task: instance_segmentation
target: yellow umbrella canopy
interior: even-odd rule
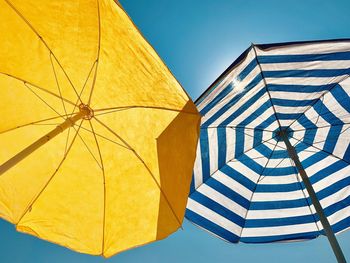
[[[111,0],[2,0],[0,7],[0,217],[15,224],[18,230],[67,247],[80,252],[108,257],[123,250],[164,238],[179,228],[182,222],[190,183],[199,129],[199,115],[193,103],[152,48],[143,38],[120,6]]]

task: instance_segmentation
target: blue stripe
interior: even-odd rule
[[[350,113],[350,98],[349,96],[339,84],[329,92],[332,94],[332,95],[341,106],[342,107],[349,113]]]
[[[234,223],[242,227],[243,227],[245,220],[241,217],[235,213],[218,203],[204,195],[198,192],[196,192],[190,196],[191,199],[205,206],[206,207],[210,207],[210,211],[211,210]]]
[[[337,126],[333,126],[330,128],[326,138],[325,143],[323,147],[323,151],[324,150],[327,152],[331,153],[333,152],[338,141],[338,138],[342,130],[343,126],[341,125]]]
[[[199,215],[188,209],[186,209],[186,218],[193,222],[194,223],[204,228],[217,235],[230,242],[235,243],[239,240],[238,236],[230,232],[209,220]]]
[[[210,179],[206,181],[206,184],[218,192],[230,199],[235,201],[235,203],[236,203],[243,207],[247,209],[249,206],[249,201],[238,193],[234,191],[225,185],[218,181],[213,178],[210,178]]]
[[[297,216],[289,217],[274,218],[262,219],[247,219],[246,221],[245,228],[269,227],[284,226],[302,224],[315,222],[315,218],[314,216],[310,214],[310,215]]]
[[[263,71],[265,78],[291,78],[296,77],[300,78],[317,77],[332,77],[346,75],[350,73],[350,68],[345,68],[347,69],[325,69],[305,70],[291,70],[271,71]]]
[[[316,85],[304,85],[286,84],[268,84],[268,89],[269,91],[280,92],[305,93],[310,93],[321,92],[329,90],[334,86],[334,84]]]
[[[260,193],[265,193],[284,192],[289,192],[296,191],[300,189],[299,183],[297,182],[293,182],[295,183],[281,184],[258,184],[258,185],[255,192]],[[295,168],[293,168],[293,169],[295,173]]]
[[[231,147],[235,147],[234,156],[235,159],[239,158],[244,152],[245,148],[244,150],[245,138],[244,129],[239,128],[235,128],[236,133],[235,134],[235,142],[236,142],[234,146]]]
[[[274,55],[262,56],[258,56],[258,59],[261,64],[274,63],[282,63],[301,62],[322,61],[344,60],[350,60],[350,52],[333,52],[335,53],[318,54],[314,54],[292,55]]]
[[[293,120],[298,119],[298,117],[302,114],[300,113],[282,113],[278,112],[276,113],[277,119],[282,120]]]
[[[313,239],[317,237],[318,237],[320,233],[318,231],[314,231],[314,232],[301,233],[284,235],[269,236],[255,237],[243,237],[239,240],[242,242],[249,243],[265,243],[281,241],[295,240],[306,239],[304,240]]]
[[[349,228],[350,224],[350,216],[340,221],[335,224],[332,225],[332,228],[335,233],[342,231],[348,228]]]
[[[350,161],[350,143],[349,143],[347,148],[344,154],[343,158],[349,165]]]
[[[210,176],[210,167],[209,160],[210,162],[209,152],[209,148],[208,131],[206,130],[201,129],[200,136],[201,158],[202,168],[202,173],[203,181],[207,180]]]
[[[246,177],[242,174],[228,165],[225,165],[219,170],[223,173],[228,176],[232,179],[239,183],[251,191],[253,191],[255,188],[255,182],[251,181],[250,179]]]
[[[194,175],[192,172],[192,178],[190,188],[190,194],[194,192],[196,189],[195,188],[194,179],[195,181],[194,176]]]
[[[218,147],[217,145],[218,151],[218,166],[221,167],[225,165],[226,161],[227,144],[226,139],[226,128],[218,128],[217,131],[217,137]]]
[[[272,102],[275,106],[292,107],[302,107],[311,105],[317,101],[317,99],[309,100],[300,100],[286,99],[282,99],[272,98]]]

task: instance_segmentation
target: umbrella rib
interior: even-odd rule
[[[105,139],[105,140],[115,144],[128,150],[132,150],[126,146],[119,143],[102,135],[95,132],[94,134],[99,137]],[[94,132],[84,127],[82,127],[80,128],[91,133],[92,133]]]
[[[23,84],[38,98],[47,106],[52,110],[58,115],[63,118],[64,118],[63,115],[62,115],[57,111],[43,99],[32,89],[25,83]]]
[[[317,147],[312,144],[309,143],[296,138],[292,136],[294,139],[316,149],[323,152],[328,154],[329,155],[333,156],[333,157],[346,163],[349,165],[350,165],[350,162],[347,161],[343,159],[342,158],[337,156],[330,152],[326,151],[323,149]]]
[[[337,85],[349,77],[349,75],[347,74],[337,82],[334,83],[327,91],[322,93],[322,94],[319,98],[315,99],[316,100],[303,111],[305,112],[300,113],[298,117],[293,121],[291,123],[287,128],[291,127],[296,121],[297,121],[309,110],[317,103],[327,94],[331,92]]]
[[[44,39],[39,33],[33,26],[24,16],[23,14],[19,12],[19,11],[9,0],[5,0],[5,1],[16,14],[21,18],[40,40],[44,45],[50,53],[50,56],[52,53],[52,55],[62,70],[64,74],[68,80],[74,91],[78,97],[80,99],[78,94],[72,82],[67,73],[52,50]]]
[[[34,199],[28,204],[26,209],[24,211],[15,225],[18,226],[18,225],[25,215],[31,208],[35,202],[36,202],[43,192],[47,187],[59,170],[66,159],[74,143],[78,133],[79,129],[78,127],[78,130],[72,140],[67,151],[64,155],[61,161],[56,169],[49,179]],[[80,126],[82,125],[83,121],[83,119],[80,124]]]
[[[321,129],[323,128],[334,127],[341,126],[350,125],[350,123],[344,123],[340,124],[332,125],[333,124],[318,127],[312,128],[307,128],[295,130],[292,130],[295,132],[307,130]]]
[[[336,140],[337,142],[338,138],[334,139],[336,138],[328,138],[330,139],[325,139],[320,141],[316,141],[312,143],[315,144],[316,144],[328,141],[334,141]],[[343,134],[344,132],[350,129],[350,126],[346,128],[339,133],[339,135]],[[341,126],[343,125],[338,125]]]
[[[30,84],[32,86],[38,89],[39,89],[44,92],[48,93],[48,94],[56,97],[63,100],[68,103],[72,105],[76,105],[74,103],[67,99],[58,95],[53,92],[48,90],[28,81],[18,77],[10,74],[8,73],[0,72],[0,74],[5,75],[9,77],[13,78],[24,83]]]
[[[25,127],[30,125],[34,125],[39,123],[51,120],[53,120],[61,118],[61,116],[55,116],[56,117],[52,117],[50,118],[44,119],[37,121],[24,124],[11,128],[8,129],[3,131],[0,131],[0,134],[6,133],[7,132],[12,131],[19,128]],[[62,116],[67,117],[67,115],[62,115]]]
[[[77,97],[77,99],[73,109],[73,113],[74,111],[78,105],[79,101],[79,100],[80,97],[81,99],[82,94],[85,89],[86,85],[93,70],[95,66],[96,62],[95,60],[94,63],[92,65],[92,67],[91,67],[86,79],[85,78],[84,84],[81,91],[80,90],[79,97],[78,99]]]
[[[109,127],[106,125],[101,121],[95,117],[94,118],[95,120],[103,126],[109,131],[113,134],[120,140],[128,146],[129,148],[134,154],[141,162],[145,168],[151,176],[153,180],[159,189],[161,193],[165,199],[168,205],[177,221],[180,227],[182,228],[181,220],[179,219],[174,210],[172,206],[157,180],[156,179],[152,172],[145,162],[141,157],[136,151],[135,149],[134,149],[121,137]]]
[[[241,229],[241,233],[239,234],[239,238],[241,238],[242,234],[246,224],[247,220],[247,218],[250,208],[253,198],[254,194],[256,190],[261,177],[262,176],[270,161],[274,151],[278,143],[278,141],[277,141],[274,147],[274,148],[271,152],[264,167],[261,172],[258,179],[252,192],[252,194],[249,201],[249,205],[245,215],[244,218],[245,219],[243,227]]]
[[[326,115],[327,114],[335,114],[336,112],[336,110],[332,110],[332,112],[328,113],[325,114],[321,116],[319,115],[316,117],[308,118],[308,121],[312,122],[316,127],[311,128],[305,127],[301,129],[293,129],[293,131],[300,131],[308,129],[312,130],[313,129],[324,128],[322,127],[336,126],[350,124],[350,123],[343,122],[341,119],[344,117],[348,118],[349,116],[349,114],[340,115],[336,116],[342,123],[335,124],[331,124],[317,127],[313,122],[316,118],[316,120],[320,117],[322,117]],[[300,126],[304,125],[301,123],[299,123]],[[326,122],[330,123],[327,121],[326,121]]]
[[[284,149],[282,150],[287,150],[287,149],[277,144],[276,147],[277,148]],[[274,145],[274,144],[270,142],[266,142],[267,144]]]
[[[92,150],[90,149],[85,141],[79,133],[78,134],[78,135],[81,140],[90,154],[96,162],[97,164],[101,169],[102,171],[103,169],[101,165],[98,161],[97,159],[92,152]],[[73,126],[72,126],[75,131],[77,131],[75,127]]]
[[[274,105],[272,101],[271,95],[269,91],[265,76],[264,75],[262,67],[258,59],[256,48],[255,44],[252,44],[252,46],[254,53],[255,56],[254,56],[260,70],[260,73],[264,82],[265,88],[267,93],[274,112],[275,118],[278,123],[278,124],[281,129],[281,124],[277,116],[277,113]]]
[[[96,61],[96,65],[94,77],[92,85],[90,92],[88,101],[88,105],[90,105],[91,99],[95,86],[98,69],[99,61],[100,57],[101,41],[101,24],[100,9],[100,5],[99,0],[96,0],[97,4],[98,22],[98,51]]]
[[[317,124],[321,116],[323,108],[324,108],[324,102],[323,104],[324,100],[324,95],[321,99],[322,105],[320,112],[317,116],[316,122],[314,123],[317,127]]]
[[[105,242],[105,224],[106,206],[106,181],[104,165],[100,147],[96,136],[95,131],[92,123],[90,119],[89,122],[89,123],[95,140],[98,151],[101,164],[102,168],[101,166],[103,176],[104,198],[103,213],[103,217],[102,242],[102,247],[101,254],[102,256],[104,252]]]
[[[283,159],[279,161],[277,165],[276,165],[271,169],[274,169],[278,167],[286,158],[283,158]],[[264,180],[265,177],[266,179],[266,176],[261,176],[258,180],[258,182],[260,182]]]
[[[155,109],[160,110],[173,111],[181,113],[196,115],[197,115],[197,113],[181,110],[163,107],[153,106],[119,106],[121,107],[116,107],[97,109],[93,111],[95,112],[106,111],[111,110],[108,112],[97,114],[94,115],[97,116],[112,113],[120,111],[138,108],[147,109]]]
[[[62,105],[66,115],[67,115],[67,111],[65,105],[62,95],[60,86],[58,80],[55,68],[53,64],[51,52],[50,55],[50,60],[54,74],[55,79],[56,83],[59,93],[62,103]]]

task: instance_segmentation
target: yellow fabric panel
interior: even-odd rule
[[[61,123],[64,119],[59,117],[56,112],[46,105],[38,96],[46,100],[48,104],[61,114],[65,113],[59,110],[62,108],[62,104],[61,100],[42,91],[30,85],[17,80],[0,74],[0,99],[7,103],[0,103],[0,113],[1,117],[0,128],[0,133],[19,126],[42,120],[53,118],[51,123]]]
[[[95,126],[95,132],[130,148],[129,150],[114,144],[116,148],[112,150],[113,144],[104,139],[103,159],[107,160],[105,166],[112,166],[106,173],[107,187],[107,197],[108,203],[119,204],[107,209],[105,256],[110,256],[116,252],[165,237],[180,227],[183,217],[186,204],[193,165],[195,147],[197,142],[199,115],[190,113],[182,113],[161,109],[134,108],[125,110],[111,112],[95,117],[101,122],[107,125],[110,131],[98,122]],[[192,102],[183,110],[190,111],[193,106]],[[119,141],[118,136],[126,143]],[[160,170],[160,162],[162,166]]]
[[[5,74],[11,78],[16,78],[19,80],[25,81],[53,93],[58,94],[57,84],[56,84],[54,72],[52,67],[50,51],[21,16],[5,1],[0,1],[0,40],[1,44],[0,53],[0,60],[7,63],[1,63],[0,68],[0,76]],[[74,90],[70,87],[65,92],[65,97],[73,102],[76,97]],[[20,92],[22,91],[13,90],[13,95]],[[21,1],[21,3],[29,3],[29,1]],[[41,6],[38,2],[36,5]]]
[[[93,93],[92,102],[92,107],[96,109],[112,107],[141,105],[144,106],[157,106],[181,110],[188,100],[187,96],[175,79],[149,44],[142,37],[122,9],[111,0],[100,0],[101,34],[101,45],[100,60],[98,68],[98,76]],[[109,71],[109,75],[104,73]]]
[[[197,140],[199,133],[199,125],[200,119],[198,115],[179,113],[157,139],[157,146],[158,162],[160,178],[160,184],[165,195],[161,195],[161,201],[159,209],[157,239],[164,238],[174,231],[178,226],[178,222],[174,221],[174,217],[168,208],[168,203],[170,203],[177,216],[181,221],[184,216],[185,208],[187,203],[187,199],[189,192],[189,186],[191,182],[191,177],[187,175],[192,173]],[[184,107],[185,112],[194,104],[190,103]]]
[[[98,43],[98,0],[64,0],[54,1],[38,0],[32,1],[12,0],[8,0],[13,6],[35,30],[43,39],[53,53],[57,58],[68,75],[76,89],[80,91],[97,57]],[[24,51],[32,56],[37,55],[31,48]],[[39,61],[44,65],[42,58],[35,59],[28,62]],[[24,41],[30,41],[22,36],[17,36]],[[45,62],[45,66],[51,66],[50,63]],[[21,31],[30,32],[29,28]],[[29,26],[22,22],[23,26],[27,27]],[[14,29],[12,23],[10,28]],[[71,91],[71,88],[64,91]],[[37,38],[35,42],[39,42]],[[39,72],[38,75],[43,73]]]
[[[20,231],[29,232],[47,240],[52,240],[56,243],[60,244],[81,252],[98,255],[102,252],[104,206],[104,197],[103,174],[101,169],[86,147],[91,147],[96,145],[92,135],[83,132],[79,132],[80,136],[77,136],[72,147],[68,153],[66,159],[57,172],[32,205],[31,210],[28,211],[20,221],[17,226]],[[72,139],[75,132],[73,130]]]
[[[9,221],[16,224],[27,208],[30,203],[35,197],[46,183],[56,169],[64,154],[67,134],[67,132],[65,132],[58,136],[43,146],[7,172],[0,176],[0,216]],[[39,137],[51,130],[55,126],[49,125],[44,125],[40,126],[29,126],[14,130],[6,133],[0,134],[0,164],[6,161]]]
[[[106,202],[105,227],[104,256],[109,257],[118,252],[143,244],[156,240],[157,222],[157,214],[159,203],[160,191],[149,173],[131,150],[123,148],[105,140],[100,140],[101,149],[105,163],[106,193]]]
[[[109,257],[118,252],[163,238],[178,229],[183,219],[198,137],[199,115],[195,106],[152,48],[143,38],[121,7],[111,0],[69,0],[37,1],[5,0],[0,3],[0,60],[4,62],[0,64],[0,114],[2,118],[0,125],[0,165],[65,121],[67,117],[78,112],[81,102],[93,108],[95,116],[91,120],[83,119],[80,129],[80,120],[71,128],[64,131],[0,176],[0,217],[16,224],[18,230],[25,232],[81,252]],[[68,147],[72,142],[72,147],[63,160]],[[79,132],[73,143],[74,133],[79,128]]]

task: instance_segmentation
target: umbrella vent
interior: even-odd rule
[[[83,119],[89,120],[94,116],[94,112],[89,106],[84,104],[80,104],[79,107],[80,112],[83,114]]]

